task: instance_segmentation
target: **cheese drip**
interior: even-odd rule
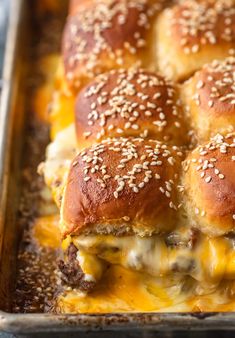
[[[72,124],[61,132],[57,134],[56,139],[47,147],[46,156],[46,161],[39,168],[39,172],[43,173],[45,181],[52,191],[53,198],[58,206],[59,206],[61,198],[68,171],[72,160],[75,156],[77,151],[77,146],[75,130],[74,124]]]
[[[234,277],[235,269],[235,253],[231,241],[226,238],[214,238],[214,239],[202,237],[194,248],[185,245],[173,246],[167,245],[165,239],[159,236],[145,237],[132,236],[120,237],[100,235],[91,235],[87,236],[75,236],[70,238],[79,251],[79,257],[83,257],[82,262],[80,258],[79,261],[84,272],[90,275],[97,275],[94,271],[94,259],[97,258],[97,267],[101,260],[114,265],[119,265],[131,270],[144,272],[155,277],[161,277],[172,274],[180,276],[189,276],[202,283],[206,287],[210,289],[215,287],[223,279],[230,279]],[[88,263],[92,254],[92,264]]]

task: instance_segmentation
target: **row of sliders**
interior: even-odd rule
[[[153,278],[156,287],[162,278],[171,278],[172,286],[181,285],[180,294],[184,294],[185,280],[190,280],[191,298],[220,289],[222,283],[232,282],[235,277],[235,255],[233,234],[235,226],[235,84],[235,2],[231,0],[190,0],[182,1],[120,0],[72,0],[70,6],[69,16],[64,30],[61,61],[56,80],[56,88],[51,108],[52,143],[48,146],[46,160],[40,168],[60,210],[60,227],[64,257],[59,264],[62,281],[85,302],[97,299],[97,288],[101,303],[108,291],[101,287],[111,270],[120,267],[135,274]],[[74,312],[80,312],[81,302],[75,297]],[[224,303],[232,295],[231,288],[225,296]],[[71,295],[68,291],[61,304],[66,302]],[[113,309],[108,304],[102,311]],[[153,311],[159,309],[152,306],[146,309]],[[133,306],[134,311],[140,308]]]

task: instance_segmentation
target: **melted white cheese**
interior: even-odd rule
[[[172,274],[180,276],[190,276],[199,282],[203,283],[206,289],[214,289],[223,278],[229,278],[230,274],[235,272],[227,270],[230,260],[227,259],[228,253],[234,258],[235,253],[229,240],[224,238],[216,238],[216,239],[202,238],[193,250],[186,246],[172,247],[167,246],[163,237],[156,236],[141,238],[143,237],[133,236],[120,237],[100,235],[90,235],[88,236],[76,236],[71,239],[75,246],[84,253],[89,253],[90,259],[92,256],[98,260],[100,265],[100,259],[113,264],[117,264],[132,270],[145,272],[152,276],[160,277]],[[92,270],[97,264],[90,264],[89,274],[93,274]]]
[[[75,130],[74,124],[72,124],[62,131],[58,133],[54,141],[47,146],[46,157],[46,161],[39,166],[39,173],[44,175],[44,179],[47,185],[51,189],[53,198],[57,205],[60,205],[60,203],[63,191],[63,188],[66,182],[67,175],[69,171],[70,165],[77,152],[77,146]]]
[[[74,157],[77,151],[76,150],[77,147],[75,130],[74,123],[64,130],[58,133],[54,141],[47,146],[46,156],[46,160],[44,164],[44,168],[43,170],[45,179],[47,184],[50,185],[55,181],[55,177],[62,180],[61,174],[63,175],[65,171],[69,168],[71,161]]]

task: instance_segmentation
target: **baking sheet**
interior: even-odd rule
[[[27,109],[27,95],[29,88],[26,80],[28,70],[25,66],[32,50],[33,39],[31,34],[33,31],[32,8],[29,1],[19,0],[17,2],[13,1],[15,10],[11,10],[10,28],[8,34],[7,44],[4,68],[4,85],[2,98],[0,122],[0,154],[1,158],[0,169],[0,201],[1,205],[0,214],[0,297],[0,329],[15,333],[70,332],[93,330],[117,330],[122,332],[149,331],[205,330],[221,329],[228,330],[235,329],[235,313],[205,313],[198,314],[182,313],[160,314],[148,313],[96,315],[61,315],[50,313],[43,313],[44,309],[33,307],[31,313],[12,313],[12,309],[18,311],[16,307],[20,305],[15,303],[15,279],[17,268],[17,256],[22,237],[23,229],[28,226],[30,215],[26,215],[26,219],[19,217],[20,204],[25,195],[22,187],[31,186],[35,179],[23,170],[28,164],[26,160],[35,160],[30,166],[34,176],[36,166],[44,152],[45,146],[48,140],[47,135],[48,129],[38,125],[35,131],[32,123],[27,123],[30,119],[30,113]],[[27,198],[29,213],[33,211],[33,207],[37,210],[36,200],[31,196]],[[31,137],[36,141],[29,144],[27,142]],[[34,135],[41,135],[42,140],[38,140]],[[40,142],[40,149],[37,149],[37,142]],[[36,157],[31,156],[35,150]],[[24,208],[28,206],[26,202]]]

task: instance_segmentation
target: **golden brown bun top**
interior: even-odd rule
[[[88,78],[114,68],[129,67],[140,60],[139,53],[144,52],[147,38],[146,35],[150,28],[150,22],[156,12],[161,6],[161,2],[157,2],[146,0],[138,0],[134,1],[130,0],[107,0],[105,1],[85,1],[84,5],[80,5],[75,14],[69,16],[65,27],[62,47],[65,72],[66,77],[69,83],[79,85],[83,78]]]
[[[92,144],[108,137],[128,137],[130,136],[156,139],[164,141],[170,141],[175,144],[184,144],[187,133],[183,122],[181,108],[176,89],[173,84],[158,74],[151,73],[140,69],[131,69],[127,70],[116,70],[99,76],[79,93],[76,103],[76,127],[78,143],[79,147],[86,147]]]
[[[73,15],[77,13],[80,9],[80,8],[84,8],[89,5],[95,2],[95,0],[70,0],[69,3],[69,12],[70,16],[71,14]]]
[[[76,157],[71,165],[63,199],[61,212],[62,220],[62,232],[65,236],[69,234],[74,235],[84,233],[112,233],[116,235],[131,233],[137,233],[141,235],[148,235],[172,229],[176,225],[177,203],[176,190],[178,178],[178,171],[183,153],[175,146],[170,147],[158,141],[128,138],[130,139],[119,138],[119,139],[106,140],[85,150]]]
[[[171,29],[169,34],[172,34],[172,41],[178,41],[178,44],[185,54],[193,54],[199,52],[200,48],[206,45],[211,45],[227,43],[233,44],[235,41],[235,0],[211,0],[204,1],[186,0],[168,10]]]
[[[210,138],[218,133],[226,133],[234,131],[235,123],[235,57],[230,57],[221,61],[214,60],[212,63],[206,65],[192,77],[181,86],[181,98],[187,110],[191,126],[194,131],[196,139],[200,142],[208,141]]]
[[[218,236],[235,230],[235,134],[229,134],[225,136],[218,134],[206,144],[197,148],[190,154],[185,162],[185,174],[183,182],[186,196],[185,205],[189,216],[192,220],[192,224],[211,236]]]
[[[210,117],[216,118],[221,116],[235,114],[235,59],[233,56],[222,61],[214,61],[210,64],[204,66],[202,70],[195,75],[197,81],[195,93],[192,99],[193,99],[202,112]]]

